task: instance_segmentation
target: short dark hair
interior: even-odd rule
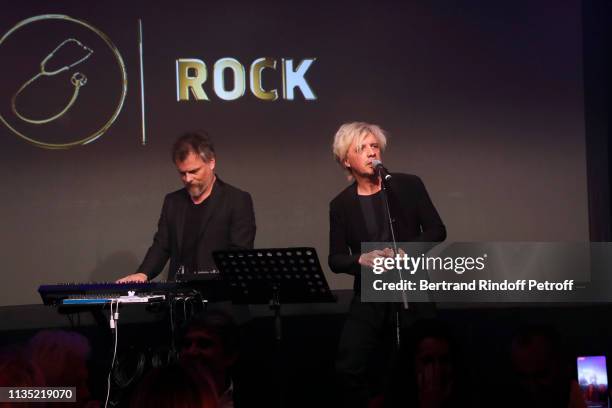
[[[203,131],[186,132],[178,138],[174,143],[172,149],[172,158],[173,162],[181,162],[185,160],[187,156],[191,153],[199,154],[205,162],[209,162],[215,158],[215,151],[211,140],[207,132]]]

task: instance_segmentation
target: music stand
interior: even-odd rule
[[[213,257],[224,281],[226,282],[230,298],[234,304],[268,304],[275,313],[275,329],[276,339],[279,343],[282,337],[280,308],[282,304],[301,303],[313,303],[336,302],[335,297],[331,292],[322,269],[315,249],[308,247],[278,248],[243,250],[226,250],[213,252]]]
[[[297,248],[276,248],[262,249],[217,251],[213,252],[213,257],[223,279],[226,283],[230,298],[234,304],[269,304],[274,313],[274,321],[276,345],[276,363],[278,371],[277,377],[279,390],[277,406],[283,407],[283,386],[284,378],[280,371],[282,348],[281,350],[282,334],[281,304],[297,303],[336,302],[335,297],[331,292],[323,272],[315,249],[307,247]]]

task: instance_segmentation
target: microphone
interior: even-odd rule
[[[382,178],[386,181],[390,180],[393,177],[383,165],[381,161],[379,160],[374,159],[373,161],[372,159],[372,164],[374,167],[376,171],[378,171]]]

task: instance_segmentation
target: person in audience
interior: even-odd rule
[[[407,341],[403,344],[396,359],[388,389],[385,394],[383,406],[387,408],[433,408],[456,407],[472,407],[466,376],[459,363],[459,353],[450,331],[443,322],[433,319],[417,321],[405,337]]]
[[[77,406],[92,406],[88,382],[89,378],[89,372],[87,364],[91,348],[88,339],[84,336],[75,332],[60,330],[41,330],[29,342],[27,347],[30,361],[42,371],[47,387],[76,387]]]
[[[510,367],[506,382],[507,392],[502,394],[501,402],[503,407],[546,408],[586,408],[586,404],[582,398],[577,380],[571,378],[569,364],[565,363],[564,358],[561,337],[554,328],[543,325],[529,325],[519,329],[512,338],[510,349]]]
[[[40,369],[29,360],[25,350],[21,348],[12,347],[0,351],[0,387],[42,387],[46,386],[44,377]],[[40,408],[45,406],[38,402],[26,402],[16,401],[14,402],[0,402],[0,408]]]
[[[199,361],[180,361],[161,367],[155,368],[148,372],[138,386],[132,397],[130,404],[130,408],[219,408],[214,382],[208,370]]]
[[[197,361],[204,365],[210,372],[217,393],[219,397],[219,408],[229,408],[234,406],[235,387],[232,370],[238,358],[239,352],[239,329],[231,316],[221,311],[210,311],[202,314],[190,322],[185,331],[180,352],[180,360],[185,361]]]

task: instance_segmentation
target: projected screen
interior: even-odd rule
[[[111,1],[102,3],[70,2],[53,3],[23,0],[0,14],[0,75],[0,156],[2,164],[2,258],[6,279],[0,290],[1,305],[39,303],[36,287],[42,283],[110,281],[135,271],[152,241],[164,196],[182,186],[169,155],[171,143],[185,130],[208,130],[216,146],[218,177],[252,194],[257,222],[256,247],[311,246],[317,248],[332,289],[352,288],[352,277],[332,274],[327,267],[329,201],[349,184],[341,168],[332,160],[331,145],[334,133],[342,123],[359,120],[378,124],[390,134],[384,163],[392,171],[420,175],[447,228],[449,241],[584,241],[588,236],[580,1],[503,1],[211,2],[192,1],[185,4]]]

